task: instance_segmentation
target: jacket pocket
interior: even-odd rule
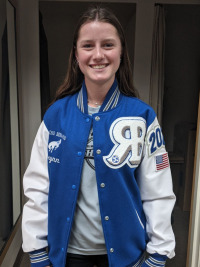
[[[136,214],[139,222],[142,228],[145,229],[144,225],[141,220],[139,215],[136,209],[135,210]]]

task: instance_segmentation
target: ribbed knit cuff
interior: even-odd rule
[[[164,267],[166,263],[166,261],[168,257],[163,255],[160,255],[156,253],[155,254],[151,254],[145,261],[142,265],[142,267]]]
[[[50,259],[49,261],[48,253],[47,253],[45,248],[42,249],[38,250],[37,250],[29,253],[31,265],[31,267],[41,267],[50,266],[51,264]]]

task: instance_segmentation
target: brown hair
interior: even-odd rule
[[[68,68],[66,76],[63,82],[58,89],[55,96],[53,102],[68,95],[71,95],[79,91],[82,85],[83,79],[84,81],[84,76],[78,66],[75,54],[76,50],[76,46],[79,35],[80,29],[82,25],[88,22],[97,20],[97,21],[109,23],[115,27],[121,42],[122,49],[121,62],[118,70],[116,74],[117,82],[118,80],[118,85],[120,92],[128,96],[138,97],[138,94],[133,85],[133,77],[129,58],[127,48],[127,46],[123,29],[120,23],[112,11],[99,5],[95,5],[88,8],[88,9],[80,18],[78,22],[74,33],[73,44],[70,54]]]

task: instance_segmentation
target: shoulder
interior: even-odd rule
[[[54,102],[47,110],[44,116],[44,119],[47,119],[49,116],[56,115],[56,113],[61,112],[64,108],[65,110],[66,105],[71,101],[73,96],[71,95],[69,96],[67,96]]]
[[[140,99],[136,97],[128,96],[123,96],[125,97],[128,104],[131,105],[137,105],[137,107],[143,110],[152,110],[150,111],[154,112],[152,107],[151,106]]]
[[[74,98],[74,95],[70,95],[58,100],[51,105],[47,110],[44,115],[43,121],[44,119],[45,124],[47,124],[51,121],[56,120],[60,117],[62,113],[66,111],[67,108],[72,102]]]
[[[156,114],[152,107],[140,99],[133,97],[125,96],[126,101],[126,105],[127,109],[134,111],[134,113],[139,115],[143,117],[146,121],[149,126],[155,119],[156,118]]]

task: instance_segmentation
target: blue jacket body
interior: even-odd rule
[[[35,202],[36,221],[33,223],[27,222],[28,213],[31,208],[30,201],[25,205],[23,222],[24,234],[24,250],[30,252],[33,266],[44,266],[50,262],[56,267],[65,267],[67,249],[81,180],[82,168],[90,129],[93,127],[93,139],[94,159],[101,217],[104,235],[110,267],[118,267],[141,266],[144,252],[147,250],[152,256],[157,255],[160,262],[165,261],[167,257],[174,257],[174,238],[171,226],[170,219],[175,200],[173,192],[169,164],[161,160],[166,154],[162,133],[154,112],[151,107],[136,98],[124,96],[119,91],[115,81],[98,113],[90,116],[87,111],[87,95],[84,83],[80,92],[74,95],[66,97],[55,102],[47,111],[34,144],[39,143],[42,150],[40,157],[44,157],[42,160],[47,176],[44,183],[48,183],[48,189],[41,189],[42,200],[46,205],[43,210],[37,207],[37,198],[34,194],[34,190],[27,192],[27,196]],[[45,218],[46,222],[44,232],[37,236],[33,234],[32,239],[28,236],[30,241],[29,245],[25,245],[27,232],[34,228],[33,224],[41,221],[39,217],[43,212],[47,214]],[[34,176],[32,169],[37,167],[33,159],[28,168],[24,178],[25,194],[28,187],[39,175]],[[44,253],[46,247],[48,247],[48,254]],[[154,262],[152,266],[161,266]],[[31,241],[34,237],[38,242]],[[157,161],[162,161],[161,166]]]

